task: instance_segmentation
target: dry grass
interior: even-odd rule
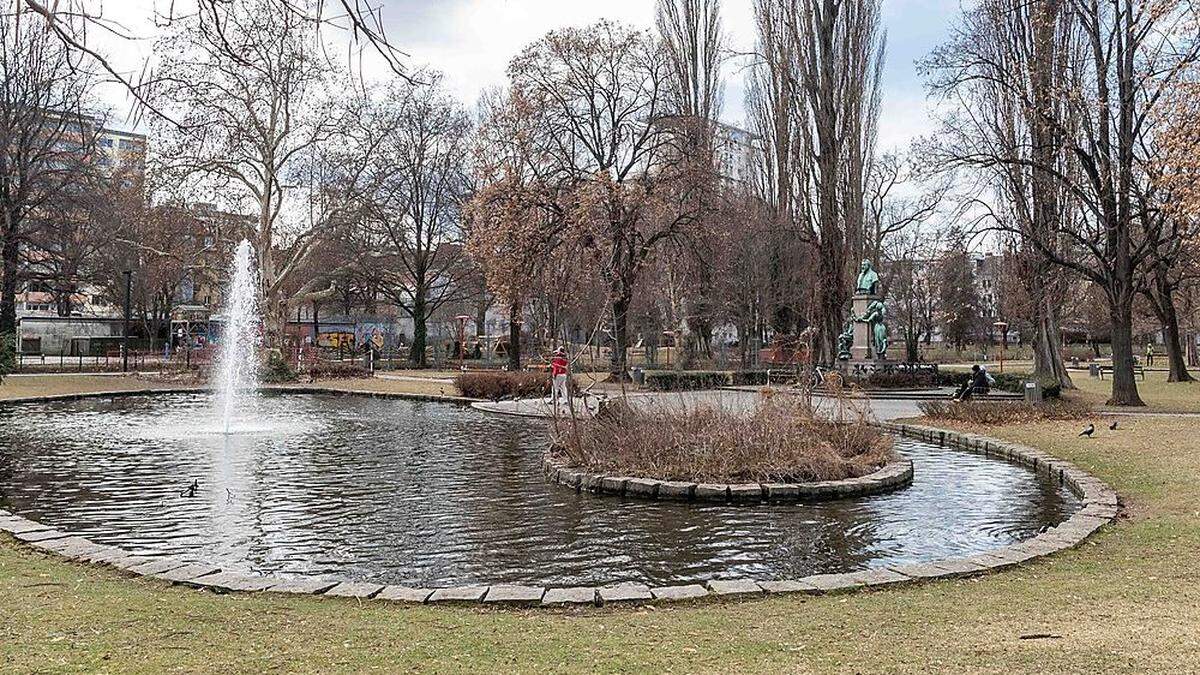
[[[194,377],[146,376],[56,375],[6,377],[0,385],[0,400],[15,400],[32,397],[84,393],[177,388],[191,386],[203,387],[203,381]],[[337,391],[348,391],[396,393],[443,396],[460,396],[459,392],[455,386],[435,380],[426,381],[414,380],[388,380],[377,378],[355,378],[351,379],[324,379],[316,381],[315,385]],[[308,387],[312,385],[308,383],[298,383],[292,386]]]
[[[1085,419],[1092,414],[1092,407],[1084,401],[1049,401],[1036,405],[1019,402],[991,401],[969,401],[923,401],[918,405],[924,416],[939,422],[951,421],[990,426],[1015,424],[1051,420],[1067,421]]]
[[[49,396],[96,392],[170,388],[188,384],[166,380],[148,379],[133,375],[71,375],[21,375],[5,377],[0,386],[0,400],[12,400],[40,396]]]
[[[768,399],[748,414],[714,406],[689,409],[632,407],[622,403],[610,403],[594,419],[561,425],[554,446],[573,464],[593,472],[682,481],[731,483],[748,482],[797,482],[845,479],[873,472],[892,458],[891,439],[861,420],[848,423],[833,423],[815,418],[809,406],[793,397],[777,397]]]
[[[471,372],[458,375],[454,381],[455,386],[464,396],[495,401],[545,396],[550,392],[551,378],[550,373],[540,372],[518,372],[496,371],[494,372]]]

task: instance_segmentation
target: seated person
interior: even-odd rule
[[[985,370],[976,364],[972,366],[972,374],[968,381],[964,383],[962,387],[955,396],[955,400],[967,400],[976,394],[982,394],[986,395],[990,389],[990,385],[988,376]]]

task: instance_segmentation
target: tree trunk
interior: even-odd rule
[[[1140,399],[1134,373],[1134,361],[1132,331],[1132,294],[1121,293],[1116,300],[1110,304],[1110,316],[1112,324],[1113,376],[1112,393],[1107,405],[1124,406],[1145,406],[1144,402]]]
[[[1037,380],[1057,382],[1062,389],[1074,389],[1073,384],[1058,347],[1061,343],[1061,337],[1054,309],[1046,299],[1044,293],[1034,293],[1043,297],[1035,298],[1035,308],[1033,320],[1034,334],[1031,343],[1033,351],[1034,370],[1033,375]]]
[[[411,346],[409,357],[410,364],[415,367],[424,368],[427,364],[426,350],[427,344],[427,318],[426,303],[423,290],[419,289],[414,295],[412,316],[414,324],[413,342]]]
[[[17,277],[19,270],[19,246],[15,231],[10,221],[12,215],[6,214],[3,246],[0,255],[2,259],[2,279],[0,279],[0,335],[16,335],[16,319],[15,296],[17,285]]]
[[[612,318],[613,348],[610,358],[610,373],[623,381],[628,378],[627,365],[627,335],[628,311],[632,298],[627,294],[623,294],[611,302]]]
[[[821,288],[819,296],[820,300],[816,328],[818,332],[815,361],[830,365],[836,363],[837,353],[837,336],[843,331],[846,302],[846,292],[844,288],[844,257],[825,249],[820,256],[819,271]],[[822,249],[827,248],[822,241]]]
[[[509,309],[509,315],[508,319],[509,327],[509,344],[507,353],[509,370],[515,372],[521,371],[521,348],[520,344],[521,330],[521,303],[511,303]]]
[[[1178,324],[1178,317],[1174,308],[1173,303],[1169,303],[1170,310],[1164,329],[1166,336],[1166,348],[1169,367],[1168,382],[1189,382],[1195,380],[1188,371]]]
[[[685,316],[679,320],[675,342],[677,347],[677,357],[676,366],[677,370],[687,370],[693,366],[696,354],[695,343],[696,338],[690,324],[690,320]],[[685,312],[687,306],[685,302],[683,306]]]
[[[1162,324],[1169,367],[1168,382],[1187,382],[1195,380],[1188,371],[1182,342],[1180,336],[1178,313],[1174,303],[1173,291],[1164,274],[1156,274],[1152,291],[1146,293],[1156,316]]]

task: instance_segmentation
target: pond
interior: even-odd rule
[[[476,583],[524,583],[550,586],[597,585],[626,581],[673,585],[718,578],[780,579],[968,555],[1008,545],[1067,519],[1080,505],[1064,488],[1029,469],[998,460],[899,438],[897,448],[915,462],[913,485],[891,494],[810,505],[729,505],[658,502],[578,493],[544,482],[540,461],[546,441],[544,421],[495,416],[453,404],[319,394],[262,396],[253,419],[232,436],[218,433],[210,394],[196,393],[15,404],[0,407],[0,506],[28,518],[134,552],[168,554],[233,570],[288,576],[322,576],[431,587]]]

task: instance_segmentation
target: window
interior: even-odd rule
[[[100,147],[111,148],[113,144],[113,140],[110,138],[102,138],[98,140],[98,144]]]

